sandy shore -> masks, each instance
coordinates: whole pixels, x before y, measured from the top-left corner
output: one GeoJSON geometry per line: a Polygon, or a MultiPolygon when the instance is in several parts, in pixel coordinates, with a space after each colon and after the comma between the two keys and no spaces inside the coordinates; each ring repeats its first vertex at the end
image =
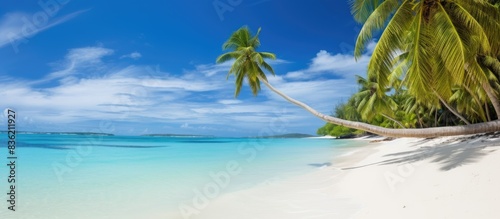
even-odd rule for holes
{"type": "Polygon", "coordinates": [[[287,218],[291,219],[320,218],[470,218],[500,218],[500,209],[497,205],[500,201],[500,150],[500,136],[462,136],[431,139],[417,139],[405,138],[368,144],[362,148],[356,149],[332,162],[332,166],[319,167],[317,171],[303,176],[269,183],[250,189],[228,194],[214,200],[196,215],[190,218],[210,219],[231,218],[248,219],[287,218]]]}

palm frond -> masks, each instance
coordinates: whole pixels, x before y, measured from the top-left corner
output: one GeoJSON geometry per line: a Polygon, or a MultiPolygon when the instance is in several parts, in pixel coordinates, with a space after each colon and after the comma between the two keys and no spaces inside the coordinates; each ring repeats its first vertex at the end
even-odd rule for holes
{"type": "Polygon", "coordinates": [[[275,75],[274,69],[266,62],[265,61],[261,63],[261,66],[273,75],[275,75]]]}
{"type": "Polygon", "coordinates": [[[393,64],[394,68],[389,76],[389,80],[390,86],[396,88],[394,89],[398,90],[402,88],[402,80],[403,76],[408,70],[408,68],[409,64],[407,59],[408,57],[408,52],[404,52],[393,60],[393,64]]]}
{"type": "Polygon", "coordinates": [[[419,99],[423,99],[427,98],[429,93],[432,93],[429,86],[433,83],[432,77],[433,71],[433,60],[431,52],[427,49],[432,47],[432,34],[429,29],[428,26],[424,25],[425,19],[424,15],[425,11],[423,7],[418,7],[417,15],[412,25],[412,29],[414,32],[411,46],[408,51],[408,58],[410,66],[409,67],[408,72],[402,82],[408,87],[408,91],[419,99]]]}
{"type": "Polygon", "coordinates": [[[241,71],[243,67],[247,61],[245,56],[241,56],[237,58],[233,64],[230,69],[228,73],[228,78],[231,74],[235,74],[240,71],[241,71]]]}
{"type": "Polygon", "coordinates": [[[473,41],[472,40],[468,42],[476,44],[467,46],[474,48],[479,49],[479,51],[470,51],[475,54],[480,53],[484,53],[489,54],[491,47],[488,39],[487,32],[491,32],[484,28],[469,11],[460,5],[461,4],[450,2],[452,3],[447,4],[447,7],[441,9],[448,11],[450,18],[448,19],[452,20],[457,27],[464,26],[459,29],[463,31],[463,33],[460,37],[464,38],[473,36],[477,39],[473,41]]]}
{"type": "Polygon", "coordinates": [[[462,40],[454,24],[452,19],[441,5],[442,4],[438,4],[437,11],[432,18],[432,21],[428,24],[433,34],[434,42],[433,41],[434,53],[436,51],[442,61],[439,63],[445,66],[439,66],[438,70],[445,71],[438,74],[450,73],[454,76],[450,77],[446,80],[453,80],[460,84],[464,79],[464,68],[466,56],[466,46],[462,40]]]}
{"type": "Polygon", "coordinates": [[[261,31],[261,28],[259,28],[256,34],[250,39],[249,46],[253,47],[255,49],[259,47],[260,45],[259,35],[261,31]]]}
{"type": "Polygon", "coordinates": [[[366,47],[366,44],[372,39],[374,31],[380,30],[385,27],[387,21],[394,12],[399,6],[399,0],[387,0],[382,2],[379,6],[375,8],[364,23],[362,28],[357,38],[354,53],[356,59],[360,57],[363,53],[366,47]]]}
{"type": "Polygon", "coordinates": [[[240,69],[236,75],[235,86],[235,97],[237,97],[240,93],[243,83],[245,76],[246,75],[242,73],[242,70],[244,69],[240,69]]]}
{"type": "Polygon", "coordinates": [[[465,11],[469,12],[472,17],[480,24],[485,31],[490,43],[493,56],[497,56],[500,55],[500,12],[499,8],[494,6],[489,3],[484,1],[466,0],[460,1],[454,3],[461,6],[465,11]]]}
{"type": "Polygon", "coordinates": [[[483,57],[479,57],[479,59],[480,63],[486,67],[496,75],[496,77],[500,77],[500,60],[490,56],[481,56],[483,57]]]}
{"type": "Polygon", "coordinates": [[[374,10],[384,1],[382,0],[351,0],[350,5],[351,3],[351,13],[353,14],[356,21],[362,23],[367,19],[372,12],[374,10]]]}
{"type": "Polygon", "coordinates": [[[246,26],[244,26],[233,33],[227,41],[223,44],[222,49],[225,50],[231,49],[236,50],[237,48],[245,45],[244,39],[240,37],[244,31],[245,32],[249,30],[248,29],[246,26]]]}
{"type": "Polygon", "coordinates": [[[398,50],[403,50],[405,36],[407,31],[409,30],[414,19],[413,6],[415,5],[410,1],[404,1],[402,5],[398,9],[382,34],[375,48],[369,63],[368,66],[368,78],[375,78],[380,87],[387,87],[389,83],[388,78],[392,69],[392,61],[395,55],[398,50]]]}
{"type": "Polygon", "coordinates": [[[262,57],[266,59],[276,60],[274,59],[276,59],[276,55],[272,53],[266,52],[259,52],[262,57]]]}
{"type": "Polygon", "coordinates": [[[225,53],[221,55],[216,59],[216,63],[218,64],[223,63],[230,60],[237,58],[239,54],[238,52],[233,51],[231,52],[225,53]]]}

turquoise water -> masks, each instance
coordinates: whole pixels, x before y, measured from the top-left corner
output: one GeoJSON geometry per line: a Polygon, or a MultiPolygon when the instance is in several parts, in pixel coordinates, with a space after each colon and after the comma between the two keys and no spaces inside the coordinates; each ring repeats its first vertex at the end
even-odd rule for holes
{"type": "Polygon", "coordinates": [[[16,187],[16,212],[8,211],[7,194],[9,190],[7,180],[9,173],[7,157],[7,135],[2,133],[0,152],[0,183],[1,199],[0,218],[21,218],[52,219],[65,218],[162,218],[162,212],[177,211],[180,205],[190,203],[192,199],[201,193],[210,199],[214,199],[226,193],[248,188],[270,181],[279,180],[311,172],[323,165],[328,165],[336,157],[353,147],[359,146],[362,142],[354,141],[323,139],[259,139],[237,138],[181,138],[159,137],[117,136],[49,135],[45,134],[23,134],[17,136],[16,187]]]}

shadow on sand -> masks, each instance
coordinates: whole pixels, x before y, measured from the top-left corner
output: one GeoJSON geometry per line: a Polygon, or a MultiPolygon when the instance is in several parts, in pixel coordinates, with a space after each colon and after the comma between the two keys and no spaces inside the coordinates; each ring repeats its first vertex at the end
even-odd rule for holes
{"type": "Polygon", "coordinates": [[[477,162],[489,153],[495,151],[500,145],[500,133],[489,133],[485,134],[456,138],[434,145],[430,142],[434,139],[425,139],[417,142],[410,147],[419,147],[418,149],[384,155],[388,159],[378,162],[365,165],[347,168],[343,168],[344,170],[353,169],[375,165],[381,165],[410,163],[423,160],[429,160],[434,163],[439,163],[441,166],[439,170],[446,171],[468,164],[477,162]]]}

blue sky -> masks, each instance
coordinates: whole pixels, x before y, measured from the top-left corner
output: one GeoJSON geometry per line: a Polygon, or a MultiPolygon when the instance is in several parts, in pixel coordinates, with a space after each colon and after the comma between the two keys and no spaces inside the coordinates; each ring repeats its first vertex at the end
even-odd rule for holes
{"type": "MultiPolygon", "coordinates": [[[[296,106],[290,104],[266,88],[255,98],[246,86],[238,98],[234,98],[234,78],[225,79],[230,63],[217,65],[214,60],[222,53],[221,44],[239,27],[246,25],[255,31],[262,26],[260,50],[274,52],[279,59],[271,62],[277,74],[270,82],[285,93],[308,104],[322,112],[329,114],[336,103],[352,94],[357,88],[353,75],[363,75],[374,43],[370,44],[367,53],[356,62],[352,55],[353,46],[360,26],[351,17],[348,1],[306,0],[232,0],[110,1],[43,0],[19,3],[12,1],[0,4],[0,82],[1,108],[12,108],[18,111],[18,129],[33,131],[93,131],[129,135],[158,133],[201,134],[224,136],[250,136],[296,132],[313,134],[324,123],[296,106]]],[[[2,123],[6,122],[3,114],[2,123]]]]}

